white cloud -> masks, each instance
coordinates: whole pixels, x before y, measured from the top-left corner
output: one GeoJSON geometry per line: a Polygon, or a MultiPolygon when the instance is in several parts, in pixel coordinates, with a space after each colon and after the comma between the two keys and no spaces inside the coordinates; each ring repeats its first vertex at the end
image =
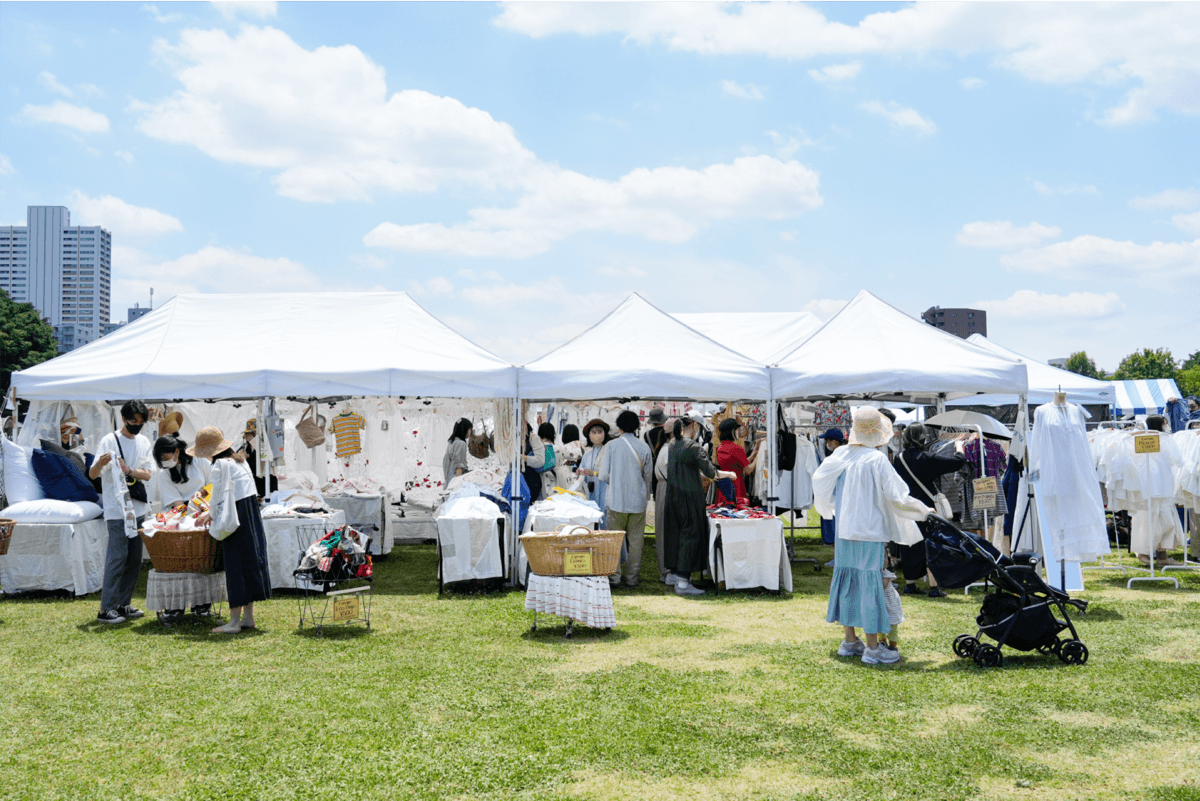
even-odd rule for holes
{"type": "Polygon", "coordinates": [[[139,237],[154,236],[166,233],[183,231],[183,225],[177,218],[154,209],[132,205],[119,198],[108,195],[97,198],[92,198],[76,190],[68,198],[68,204],[79,221],[86,225],[100,225],[112,232],[127,237],[139,237]]]}
{"type": "Polygon", "coordinates": [[[761,89],[752,83],[749,83],[744,86],[732,80],[722,80],[721,83],[722,90],[725,94],[742,99],[757,100],[762,100],[764,96],[761,89]]]}
{"type": "Polygon", "coordinates": [[[966,77],[958,81],[959,86],[965,90],[970,91],[981,87],[985,85],[985,81],[974,77],[966,77]]]}
{"type": "Polygon", "coordinates": [[[382,270],[388,266],[388,261],[374,254],[353,254],[348,257],[349,261],[376,270],[382,270]]]}
{"type": "Polygon", "coordinates": [[[277,4],[272,0],[213,0],[213,4],[224,18],[232,20],[241,17],[252,17],[260,20],[277,16],[277,4]]]}
{"type": "Polygon", "coordinates": [[[827,321],[831,318],[839,311],[846,306],[849,301],[832,299],[815,299],[805,303],[799,310],[812,313],[823,321],[827,321]]]}
{"type": "Polygon", "coordinates": [[[217,160],[275,171],[274,181],[281,195],[307,201],[368,200],[374,191],[432,191],[447,182],[461,182],[489,189],[513,186],[536,159],[519,143],[510,126],[454,99],[410,89],[388,94],[384,71],[353,45],[306,50],[279,30],[243,25],[235,39],[223,31],[184,30],[176,46],[159,40],[154,49],[171,67],[184,88],[152,104],[135,103],[132,108],[141,113],[137,128],[153,138],[193,146],[217,160]]]}
{"type": "Polygon", "coordinates": [[[582,231],[598,231],[668,242],[684,242],[710,221],[740,217],[779,219],[796,216],[821,206],[817,174],[798,162],[778,160],[768,156],[754,156],[697,170],[678,167],[639,168],[612,182],[561,169],[542,168],[528,184],[528,193],[512,208],[479,208],[469,211],[472,221],[451,226],[435,223],[410,225],[382,224],[364,236],[365,244],[411,251],[449,253],[472,256],[522,257],[544,252],[555,242],[582,231]]]}
{"type": "Polygon", "coordinates": [[[986,310],[989,314],[1007,318],[1040,320],[1059,320],[1064,318],[1081,319],[1092,319],[1113,316],[1125,310],[1125,304],[1115,291],[1102,294],[1090,292],[1073,292],[1065,295],[1043,294],[1030,290],[1019,290],[1005,300],[990,300],[977,301],[973,306],[986,310]]]}
{"type": "Polygon", "coordinates": [[[9,158],[5,154],[0,154],[0,175],[8,175],[13,173],[13,167],[9,158]]]}
{"type": "Polygon", "coordinates": [[[1192,189],[1181,190],[1177,189],[1169,189],[1154,195],[1134,198],[1129,201],[1129,205],[1135,209],[1151,211],[1158,210],[1171,210],[1186,211],[1200,206],[1200,191],[1192,189]]]}
{"type": "Polygon", "coordinates": [[[861,62],[856,61],[848,63],[832,65],[817,69],[808,69],[808,76],[818,82],[826,85],[842,83],[854,79],[861,72],[862,66],[861,62]]]}
{"type": "Polygon", "coordinates": [[[37,79],[40,84],[52,91],[72,98],[74,94],[72,90],[59,82],[53,74],[47,71],[39,72],[37,79]]]}
{"type": "Polygon", "coordinates": [[[1082,194],[1095,195],[1099,195],[1099,191],[1094,185],[1065,185],[1053,187],[1036,180],[1033,183],[1035,191],[1044,196],[1082,194]]]}
{"type": "Polygon", "coordinates": [[[127,151],[119,150],[114,152],[114,155],[127,163],[134,163],[134,158],[133,154],[127,151]]]}
{"type": "Polygon", "coordinates": [[[801,147],[812,146],[816,144],[802,129],[796,128],[798,136],[790,135],[786,137],[773,130],[766,132],[776,146],[779,157],[789,161],[801,147]]]}
{"type": "Polygon", "coordinates": [[[432,295],[446,295],[454,292],[455,288],[454,284],[448,279],[442,276],[438,276],[423,282],[417,281],[410,282],[408,286],[408,291],[413,294],[419,296],[432,295]]]}
{"type": "Polygon", "coordinates": [[[1178,214],[1172,216],[1172,221],[1175,226],[1186,234],[1196,236],[1200,236],[1200,211],[1187,214],[1178,214]]]}
{"type": "Polygon", "coordinates": [[[156,5],[150,4],[145,4],[141,8],[150,14],[159,24],[164,24],[176,21],[183,17],[179,14],[162,14],[159,10],[156,5]]]}
{"type": "Polygon", "coordinates": [[[790,60],[869,54],[902,55],[944,51],[960,56],[978,52],[994,53],[997,65],[1035,81],[1053,84],[1091,83],[1107,87],[1134,84],[1119,103],[1103,112],[1101,122],[1121,124],[1149,118],[1158,107],[1191,114],[1200,113],[1200,94],[1193,89],[1200,80],[1200,6],[1194,3],[1047,4],[922,3],[896,10],[868,14],[856,26],[830,21],[815,7],[794,3],[742,4],[627,3],[511,3],[496,18],[496,25],[535,37],[571,33],[588,36],[618,34],[641,45],[662,44],[670,49],[712,55],[755,54],[790,60]]]}
{"type": "Polygon", "coordinates": [[[1061,233],[1061,229],[1053,226],[1045,226],[1035,222],[1023,227],[1014,226],[1010,221],[997,221],[991,222],[980,221],[965,224],[957,236],[957,243],[970,247],[1012,249],[1039,245],[1043,240],[1058,237],[1061,233]]]}
{"type": "Polygon", "coordinates": [[[21,121],[36,123],[58,124],[87,133],[107,132],[109,128],[109,120],[104,114],[94,111],[89,108],[60,101],[56,101],[48,106],[25,105],[18,116],[21,121]]]}
{"type": "Polygon", "coordinates": [[[1118,241],[1087,234],[1068,241],[1001,256],[1001,263],[1010,270],[1072,278],[1095,280],[1137,280],[1148,276],[1169,277],[1191,276],[1200,274],[1200,239],[1190,242],[1169,243],[1159,242],[1143,245],[1128,241],[1118,241]]]}
{"type": "Polygon", "coordinates": [[[937,127],[933,122],[926,119],[913,109],[902,106],[893,101],[885,105],[878,101],[870,101],[859,104],[860,109],[874,115],[881,116],[888,120],[893,126],[900,128],[913,128],[923,134],[929,135],[936,132],[937,127]]]}

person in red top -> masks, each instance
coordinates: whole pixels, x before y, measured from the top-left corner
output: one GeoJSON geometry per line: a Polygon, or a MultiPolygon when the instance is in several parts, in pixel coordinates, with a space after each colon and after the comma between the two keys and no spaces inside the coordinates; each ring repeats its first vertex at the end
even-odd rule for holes
{"type": "MultiPolygon", "coordinates": [[[[753,463],[756,459],[758,449],[761,445],[761,439],[753,452],[748,458],[743,447],[735,439],[736,433],[741,424],[734,418],[728,418],[719,423],[720,441],[717,451],[717,460],[718,468],[735,474],[734,483],[737,503],[746,503],[748,499],[743,476],[750,475],[753,471],[753,463]]],[[[727,502],[734,503],[735,499],[726,498],[727,502]]]]}

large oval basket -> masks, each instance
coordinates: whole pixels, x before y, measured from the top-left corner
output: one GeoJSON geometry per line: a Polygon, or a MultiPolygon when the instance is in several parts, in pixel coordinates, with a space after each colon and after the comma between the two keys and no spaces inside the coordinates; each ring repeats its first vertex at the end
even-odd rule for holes
{"type": "Polygon", "coordinates": [[[143,532],[142,539],[149,553],[155,570],[161,573],[212,573],[222,571],[219,542],[211,537],[207,529],[178,531],[157,531],[153,537],[147,537],[143,532]]]}
{"type": "Polygon", "coordinates": [[[604,576],[616,572],[619,568],[621,547],[626,532],[619,530],[608,530],[594,531],[578,525],[571,526],[563,525],[548,533],[532,533],[520,535],[520,540],[525,550],[533,572],[545,576],[565,576],[564,555],[568,553],[591,553],[591,571],[582,575],[604,576]]]}
{"type": "Polygon", "coordinates": [[[15,526],[17,521],[10,519],[0,519],[0,556],[7,554],[15,526]]]}

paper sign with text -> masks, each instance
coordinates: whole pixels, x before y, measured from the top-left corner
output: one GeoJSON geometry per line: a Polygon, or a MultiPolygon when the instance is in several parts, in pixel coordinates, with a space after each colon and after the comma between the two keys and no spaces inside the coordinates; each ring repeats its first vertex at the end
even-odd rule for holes
{"type": "Polygon", "coordinates": [[[357,619],[359,615],[360,598],[356,595],[350,597],[336,598],[333,601],[332,619],[336,622],[343,622],[357,619]]]}
{"type": "Polygon", "coordinates": [[[1158,435],[1143,435],[1134,437],[1135,445],[1135,452],[1139,454],[1160,453],[1160,443],[1158,435]]]}
{"type": "Polygon", "coordinates": [[[574,552],[568,551],[564,553],[564,575],[591,575],[593,571],[592,568],[592,554],[590,551],[586,552],[574,552]]]}

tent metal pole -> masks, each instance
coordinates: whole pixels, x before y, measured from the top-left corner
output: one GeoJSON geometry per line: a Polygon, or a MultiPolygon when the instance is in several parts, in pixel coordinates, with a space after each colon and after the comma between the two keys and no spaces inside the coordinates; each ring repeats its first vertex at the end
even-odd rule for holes
{"type": "Polygon", "coordinates": [[[773,376],[768,369],[769,385],[769,395],[767,421],[767,452],[765,462],[767,469],[767,493],[766,498],[769,512],[773,517],[776,513],[776,502],[777,498],[776,485],[776,478],[777,430],[778,424],[773,384],[773,376]]]}
{"type": "Polygon", "coordinates": [[[12,442],[16,442],[20,431],[21,423],[19,412],[19,402],[14,383],[10,388],[10,403],[12,408],[13,420],[13,425],[12,442]]]}
{"type": "Polygon", "coordinates": [[[270,498],[270,481],[273,458],[262,458],[269,455],[269,438],[267,434],[267,428],[268,422],[266,412],[268,400],[264,397],[259,399],[258,410],[259,423],[257,427],[258,431],[257,437],[258,441],[258,456],[263,472],[263,498],[270,498]]]}
{"type": "Polygon", "coordinates": [[[522,472],[519,467],[523,440],[522,411],[522,403],[519,384],[519,370],[515,370],[514,379],[514,404],[513,451],[509,486],[510,504],[513,534],[509,557],[510,586],[516,586],[519,582],[518,558],[520,545],[520,514],[521,502],[520,483],[522,479],[522,472]]]}

